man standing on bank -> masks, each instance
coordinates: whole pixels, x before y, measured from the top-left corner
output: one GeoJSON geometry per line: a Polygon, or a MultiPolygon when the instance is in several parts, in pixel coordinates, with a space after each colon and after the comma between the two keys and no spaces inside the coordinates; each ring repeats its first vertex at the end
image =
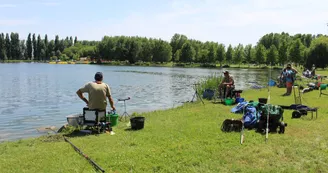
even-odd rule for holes
{"type": "Polygon", "coordinates": [[[107,104],[107,97],[108,99],[112,109],[115,111],[117,109],[114,107],[114,103],[111,94],[110,88],[106,83],[102,82],[103,80],[103,75],[101,72],[97,72],[94,77],[95,81],[87,83],[76,92],[79,97],[82,100],[86,103],[89,109],[106,110],[107,104]],[[83,95],[83,93],[88,93],[89,100],[86,99],[83,95]]]}
{"type": "Polygon", "coordinates": [[[287,66],[283,71],[281,75],[285,78],[286,82],[286,93],[282,95],[284,96],[288,96],[291,95],[293,84],[294,86],[294,80],[295,82],[296,74],[299,72],[296,69],[292,68],[291,64],[287,64],[287,66]]]}

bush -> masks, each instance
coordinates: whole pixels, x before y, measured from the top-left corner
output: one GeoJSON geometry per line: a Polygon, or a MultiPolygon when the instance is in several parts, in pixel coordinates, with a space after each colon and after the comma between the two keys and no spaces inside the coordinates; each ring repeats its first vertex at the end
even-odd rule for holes
{"type": "MultiPolygon", "coordinates": [[[[205,89],[217,90],[219,83],[222,81],[223,77],[222,75],[218,75],[217,73],[215,73],[210,76],[209,76],[202,81],[200,83],[197,88],[198,92],[202,95],[203,94],[205,89]]],[[[222,73],[218,73],[220,74],[222,73]]]]}
{"type": "Polygon", "coordinates": [[[69,57],[65,54],[61,54],[60,59],[61,61],[65,61],[69,60],[69,57]]]}
{"type": "Polygon", "coordinates": [[[140,66],[144,65],[144,62],[142,61],[138,61],[133,64],[136,65],[140,66]]]}
{"type": "Polygon", "coordinates": [[[53,60],[57,60],[57,56],[53,56],[49,58],[51,59],[49,60],[55,61],[53,60]]]}
{"type": "Polygon", "coordinates": [[[173,66],[181,67],[185,67],[185,64],[183,63],[177,63],[173,66]]]}
{"type": "Polygon", "coordinates": [[[199,66],[203,67],[216,68],[216,64],[210,63],[204,63],[199,66]]]}

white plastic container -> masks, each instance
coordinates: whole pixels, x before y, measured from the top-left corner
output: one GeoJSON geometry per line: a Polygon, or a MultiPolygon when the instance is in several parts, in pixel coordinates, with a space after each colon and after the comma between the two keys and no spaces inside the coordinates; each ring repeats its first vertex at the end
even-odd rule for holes
{"type": "Polygon", "coordinates": [[[73,114],[75,115],[70,115],[66,116],[68,124],[75,127],[79,127],[78,126],[83,124],[83,115],[81,114],[73,114]]]}

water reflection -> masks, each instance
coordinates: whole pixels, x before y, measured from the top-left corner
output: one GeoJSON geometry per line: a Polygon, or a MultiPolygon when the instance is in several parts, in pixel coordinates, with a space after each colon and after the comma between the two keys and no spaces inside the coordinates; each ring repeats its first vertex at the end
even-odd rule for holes
{"type": "MultiPolygon", "coordinates": [[[[0,141],[16,139],[23,137],[36,136],[41,135],[35,130],[40,127],[51,126],[55,126],[59,127],[66,123],[66,116],[70,114],[81,113],[82,109],[85,105],[75,94],[76,90],[86,83],[93,80],[95,72],[100,71],[104,72],[104,81],[110,85],[118,113],[122,114],[124,110],[123,102],[118,102],[117,99],[131,97],[127,102],[127,109],[128,113],[149,111],[169,108],[177,106],[183,102],[191,100],[194,93],[191,83],[192,84],[214,73],[222,75],[222,69],[182,68],[148,67],[118,66],[76,65],[33,64],[22,63],[18,64],[0,64],[0,116],[1,120],[0,125],[0,141]]],[[[237,85],[239,89],[245,89],[250,87],[255,82],[263,83],[268,77],[268,70],[229,69],[230,73],[234,76],[237,85]]]]}

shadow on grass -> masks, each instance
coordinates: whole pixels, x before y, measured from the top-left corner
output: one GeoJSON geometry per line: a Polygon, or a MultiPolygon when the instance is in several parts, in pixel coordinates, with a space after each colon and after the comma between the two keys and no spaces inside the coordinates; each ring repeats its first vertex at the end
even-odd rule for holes
{"type": "Polygon", "coordinates": [[[125,131],[135,131],[135,132],[143,130],[143,128],[141,129],[133,129],[130,127],[131,128],[126,128],[125,131]]]}

